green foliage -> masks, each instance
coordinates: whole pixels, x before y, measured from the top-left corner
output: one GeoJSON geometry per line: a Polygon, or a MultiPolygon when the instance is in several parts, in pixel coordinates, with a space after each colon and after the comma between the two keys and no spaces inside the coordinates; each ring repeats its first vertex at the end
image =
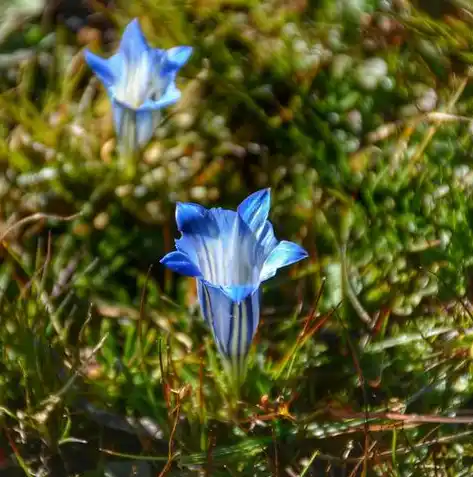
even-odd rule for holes
{"type": "Polygon", "coordinates": [[[471,408],[471,275],[473,267],[471,133],[473,94],[471,83],[473,10],[453,2],[440,19],[401,1],[280,1],[222,0],[166,1],[136,0],[100,12],[118,26],[110,45],[108,32],[83,29],[76,37],[61,24],[53,33],[28,16],[20,32],[9,33],[0,46],[0,319],[0,446],[10,457],[0,468],[26,475],[102,475],[112,459],[143,460],[159,475],[265,476],[270,475],[470,475],[472,450],[467,408],[471,408]],[[271,186],[276,235],[304,244],[312,257],[264,285],[262,322],[250,356],[248,375],[238,397],[232,391],[198,311],[193,280],[174,276],[157,264],[175,239],[174,205],[177,200],[234,208],[250,191],[271,186]],[[194,45],[195,51],[180,80],[183,96],[139,159],[132,178],[125,173],[115,151],[110,107],[104,92],[85,65],[81,49],[85,41],[98,51],[112,52],[122,27],[133,17],[139,17],[151,44],[165,48],[178,44],[194,45]]]}

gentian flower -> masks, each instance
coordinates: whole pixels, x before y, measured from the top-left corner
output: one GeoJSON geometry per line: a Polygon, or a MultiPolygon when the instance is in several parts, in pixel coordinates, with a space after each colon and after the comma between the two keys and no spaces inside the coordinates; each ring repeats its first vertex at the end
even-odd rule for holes
{"type": "Polygon", "coordinates": [[[179,70],[188,60],[193,49],[188,46],[180,46],[165,50],[157,48],[150,48],[141,30],[139,22],[136,18],[126,28],[122,37],[118,52],[106,60],[86,50],[85,55],[86,61],[105,87],[112,102],[115,130],[120,142],[127,152],[143,147],[150,141],[160,119],[160,110],[177,102],[180,97],[180,93],[175,84],[176,75],[179,70]]]}
{"type": "Polygon", "coordinates": [[[270,189],[265,189],[252,194],[239,205],[237,211],[215,208],[208,209],[193,203],[178,203],[176,209],[176,219],[178,228],[182,235],[176,242],[176,251],[167,254],[160,262],[176,272],[197,278],[198,296],[203,316],[211,328],[218,350],[231,365],[241,369],[259,323],[260,292],[261,283],[274,276],[279,268],[289,265],[307,257],[307,252],[297,244],[287,241],[278,241],[275,237],[272,225],[267,219],[270,207],[270,189]]]}

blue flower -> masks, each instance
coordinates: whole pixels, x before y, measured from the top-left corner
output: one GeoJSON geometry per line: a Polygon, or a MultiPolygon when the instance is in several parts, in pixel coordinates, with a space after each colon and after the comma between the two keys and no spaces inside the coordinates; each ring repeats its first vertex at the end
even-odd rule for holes
{"type": "Polygon", "coordinates": [[[166,255],[160,262],[171,269],[185,275],[196,277],[202,314],[210,327],[220,353],[234,365],[239,366],[243,364],[259,323],[260,286],[262,282],[274,276],[279,268],[289,265],[307,257],[307,252],[297,244],[287,241],[278,241],[275,237],[272,225],[267,219],[270,207],[270,189],[265,189],[254,193],[244,200],[235,211],[218,208],[207,209],[199,205],[191,203],[177,203],[176,218],[178,228],[182,235],[176,242],[176,250],[166,255]]]}
{"type": "Polygon", "coordinates": [[[175,84],[175,80],[178,70],[188,61],[193,48],[186,46],[181,46],[165,50],[157,48],[150,48],[141,30],[139,22],[136,18],[126,28],[122,37],[118,52],[106,60],[86,50],[85,55],[86,61],[105,87],[111,100],[113,109],[115,130],[121,144],[125,147],[127,151],[142,147],[149,142],[160,119],[160,110],[165,107],[177,102],[180,97],[180,93],[175,84]]]}

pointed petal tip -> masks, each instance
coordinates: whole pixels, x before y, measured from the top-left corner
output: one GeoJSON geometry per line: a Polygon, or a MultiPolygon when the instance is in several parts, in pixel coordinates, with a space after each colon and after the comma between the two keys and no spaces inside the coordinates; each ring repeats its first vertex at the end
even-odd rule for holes
{"type": "Polygon", "coordinates": [[[180,251],[173,251],[164,256],[160,261],[160,263],[174,271],[182,274],[187,276],[196,277],[200,277],[201,273],[199,269],[189,258],[186,254],[180,251]]]}
{"type": "Polygon", "coordinates": [[[94,64],[97,60],[102,61],[106,61],[105,59],[94,53],[87,48],[86,47],[83,51],[83,56],[87,64],[93,69],[94,69],[94,64]]]}
{"type": "Polygon", "coordinates": [[[241,202],[237,209],[239,215],[250,228],[254,232],[259,236],[258,231],[261,231],[267,219],[269,214],[271,198],[270,195],[270,188],[262,189],[251,194],[241,202]]]}
{"type": "Polygon", "coordinates": [[[251,205],[260,207],[265,204],[269,209],[270,201],[270,196],[271,188],[265,188],[252,193],[241,202],[238,208],[240,211],[240,208],[245,209],[251,205]]]}
{"type": "Polygon", "coordinates": [[[295,263],[308,257],[309,256],[306,250],[299,245],[293,242],[282,240],[272,251],[267,258],[260,273],[260,280],[264,281],[274,276],[278,269],[295,263]]]}
{"type": "Polygon", "coordinates": [[[92,53],[89,49],[85,49],[83,53],[84,59],[88,66],[99,79],[106,87],[110,87],[113,83],[115,77],[117,73],[117,70],[114,65],[113,57],[108,59],[92,53]]]}
{"type": "Polygon", "coordinates": [[[258,190],[250,194],[247,198],[259,198],[257,197],[265,198],[268,196],[270,196],[271,189],[269,188],[264,188],[259,190],[258,190]]]}
{"type": "Polygon", "coordinates": [[[200,221],[205,218],[206,209],[198,204],[193,203],[189,202],[178,202],[176,205],[176,210],[175,214],[177,226],[179,231],[183,233],[186,232],[190,232],[196,228],[197,228],[200,221]]]}
{"type": "Polygon", "coordinates": [[[167,60],[176,66],[181,67],[188,61],[193,51],[193,47],[182,45],[184,46],[179,46],[171,48],[167,51],[167,60]]]}
{"type": "Polygon", "coordinates": [[[293,258],[297,258],[297,261],[301,260],[308,257],[309,255],[306,249],[304,248],[300,245],[294,242],[283,240],[278,244],[281,246],[282,250],[283,249],[289,254],[293,256],[293,258]]]}
{"type": "Polygon", "coordinates": [[[169,255],[170,255],[174,252],[170,252],[168,253],[159,260],[160,265],[161,264],[166,265],[166,264],[169,260],[170,259],[169,255]]]}
{"type": "Polygon", "coordinates": [[[293,251],[293,253],[298,253],[300,257],[300,259],[307,258],[309,255],[306,249],[304,248],[300,245],[294,242],[285,241],[283,240],[284,243],[288,244],[288,247],[292,247],[293,251]]]}
{"type": "Polygon", "coordinates": [[[120,43],[120,51],[124,54],[126,59],[133,64],[138,61],[142,54],[150,50],[143,32],[138,18],[135,18],[126,26],[123,32],[120,43]]]}
{"type": "Polygon", "coordinates": [[[138,33],[142,34],[142,30],[140,22],[138,17],[136,17],[128,23],[125,28],[122,37],[126,34],[134,34],[138,33]]]}

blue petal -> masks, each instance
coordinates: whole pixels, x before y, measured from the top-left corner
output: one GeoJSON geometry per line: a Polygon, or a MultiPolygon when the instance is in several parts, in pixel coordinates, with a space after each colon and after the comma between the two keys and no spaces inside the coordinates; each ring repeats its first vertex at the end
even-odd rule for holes
{"type": "Polygon", "coordinates": [[[256,332],[259,320],[259,294],[258,289],[255,290],[242,301],[238,303],[233,301],[226,293],[202,280],[198,280],[198,293],[202,311],[205,319],[210,326],[219,351],[233,362],[237,363],[246,356],[254,336],[256,332]]]}
{"type": "Polygon", "coordinates": [[[124,117],[126,113],[129,109],[121,103],[122,102],[117,101],[112,97],[111,102],[112,100],[112,107],[114,123],[115,131],[118,137],[118,134],[119,136],[121,130],[124,117]]]}
{"type": "Polygon", "coordinates": [[[115,130],[121,152],[125,154],[134,150],[137,146],[136,119],[136,112],[132,109],[129,108],[118,101],[112,96],[112,105],[115,130]]]}
{"type": "MultiPolygon", "coordinates": [[[[204,279],[216,286],[223,287],[229,287],[229,296],[233,296],[232,288],[236,286],[247,286],[251,287],[259,284],[259,273],[266,256],[259,253],[258,243],[248,226],[238,214],[234,211],[217,208],[208,210],[196,204],[188,203],[178,203],[176,209],[176,220],[183,237],[175,242],[177,249],[185,253],[198,265],[204,279]]],[[[244,297],[234,298],[238,301],[244,297]]]]}
{"type": "Polygon", "coordinates": [[[165,50],[158,48],[149,48],[149,53],[154,64],[158,67],[162,67],[163,64],[166,60],[166,50],[165,50]]]}
{"type": "MultiPolygon", "coordinates": [[[[212,218],[208,213],[207,209],[195,203],[186,203],[178,202],[176,205],[176,220],[179,231],[183,233],[199,233],[205,230],[207,223],[213,222],[212,218]]],[[[218,234],[218,229],[214,231],[218,234]]],[[[213,224],[215,230],[216,224],[213,224]]]]}
{"type": "Polygon", "coordinates": [[[259,286],[259,282],[257,285],[247,285],[225,286],[220,287],[228,297],[234,302],[238,303],[244,300],[255,291],[255,289],[259,286]]]}
{"type": "Polygon", "coordinates": [[[267,220],[260,229],[258,233],[258,243],[259,253],[262,257],[262,262],[264,262],[271,252],[277,245],[278,241],[275,236],[272,224],[267,220]]]}
{"type": "Polygon", "coordinates": [[[241,203],[237,209],[238,213],[254,233],[258,235],[258,234],[267,220],[270,207],[270,189],[264,189],[254,193],[249,196],[241,203]]]}
{"type": "Polygon", "coordinates": [[[198,204],[188,203],[178,203],[176,207],[176,219],[178,227],[183,236],[176,243],[177,248],[187,254],[199,267],[204,278],[215,281],[222,263],[217,262],[216,248],[220,242],[219,237],[219,227],[211,213],[206,209],[198,204]]]}
{"type": "Polygon", "coordinates": [[[126,154],[143,147],[147,144],[153,135],[160,119],[160,112],[152,110],[137,110],[129,107],[116,99],[112,93],[112,104],[115,130],[118,142],[122,153],[126,154]]]}
{"type": "Polygon", "coordinates": [[[173,81],[178,71],[188,60],[192,52],[192,48],[187,46],[182,46],[176,47],[170,49],[165,52],[165,56],[162,58],[161,65],[161,76],[169,79],[167,80],[173,81]]]}
{"type": "Polygon", "coordinates": [[[176,249],[184,253],[189,256],[192,261],[197,264],[199,263],[199,258],[197,254],[196,247],[195,238],[191,235],[184,235],[179,239],[175,241],[176,249]]]}
{"type": "MultiPolygon", "coordinates": [[[[259,270],[263,262],[263,257],[259,256],[257,242],[249,227],[235,211],[216,208],[209,211],[218,225],[219,231],[219,236],[218,243],[213,243],[212,252],[212,256],[217,272],[208,279],[213,283],[222,286],[251,286],[256,283],[259,283],[259,270]]],[[[204,277],[208,278],[204,272],[204,277]]]]}
{"type": "Polygon", "coordinates": [[[186,46],[178,46],[167,50],[166,55],[167,62],[174,66],[176,70],[180,68],[187,62],[190,57],[192,53],[192,47],[186,46]]]}
{"type": "Polygon", "coordinates": [[[159,261],[164,265],[174,271],[188,276],[199,277],[201,276],[200,270],[198,268],[189,258],[186,254],[179,251],[174,251],[169,253],[159,261]]]}
{"type": "Polygon", "coordinates": [[[109,64],[109,60],[100,57],[92,53],[87,49],[84,52],[84,57],[87,63],[94,73],[104,85],[108,87],[112,85],[115,79],[114,73],[109,64]]]}
{"type": "Polygon", "coordinates": [[[176,88],[174,84],[170,84],[166,89],[162,96],[155,100],[146,100],[138,109],[139,111],[143,110],[158,110],[166,107],[175,103],[179,100],[181,95],[180,91],[176,88]]]}
{"type": "Polygon", "coordinates": [[[279,268],[292,264],[306,258],[308,255],[305,249],[295,243],[287,241],[281,241],[272,251],[266,260],[261,271],[260,280],[263,281],[268,279],[275,275],[279,268]]]}
{"type": "Polygon", "coordinates": [[[153,135],[160,120],[161,115],[159,110],[155,111],[151,110],[140,110],[140,109],[136,111],[136,122],[135,126],[136,130],[136,138],[138,147],[142,148],[149,142],[153,135]]]}
{"type": "Polygon", "coordinates": [[[127,26],[124,31],[120,44],[120,51],[125,57],[128,62],[133,65],[138,63],[143,54],[148,54],[150,49],[141,29],[138,19],[133,19],[127,26]]]}

